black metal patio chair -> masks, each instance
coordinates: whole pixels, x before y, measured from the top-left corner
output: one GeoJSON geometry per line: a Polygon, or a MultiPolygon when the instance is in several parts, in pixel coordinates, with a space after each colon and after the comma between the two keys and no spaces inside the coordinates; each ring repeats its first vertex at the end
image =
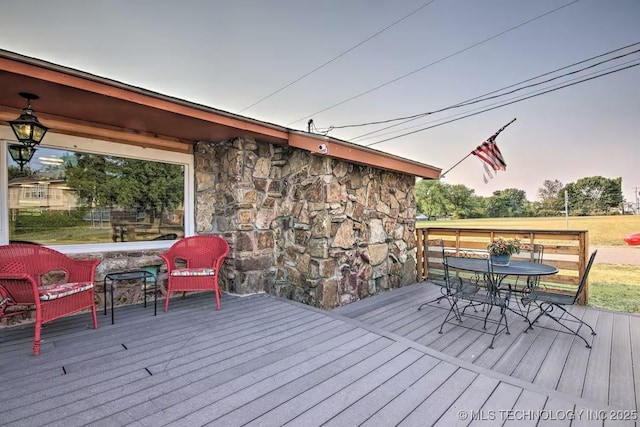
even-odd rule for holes
{"type": "MultiPolygon", "coordinates": [[[[511,260],[520,261],[524,261],[542,263],[544,251],[544,246],[541,244],[522,244],[519,253],[511,255],[511,260]]],[[[512,291],[523,293],[529,293],[539,284],[539,276],[527,276],[526,281],[522,281],[520,277],[516,277],[515,282],[512,287],[512,291]]]]}
{"type": "Polygon", "coordinates": [[[445,258],[444,243],[442,239],[428,239],[425,243],[425,254],[427,266],[427,280],[440,288],[441,295],[422,304],[418,307],[418,312],[425,306],[432,303],[440,303],[441,300],[451,298],[453,292],[447,266],[444,262],[445,258]]]}
{"type": "Polygon", "coordinates": [[[573,305],[577,303],[580,296],[583,291],[587,281],[589,273],[597,253],[597,249],[591,254],[583,275],[580,280],[578,288],[574,294],[565,294],[543,290],[536,288],[529,294],[521,299],[524,305],[535,304],[540,310],[536,317],[530,323],[530,328],[543,316],[547,316],[564,328],[565,332],[572,334],[582,339],[585,343],[587,348],[591,348],[591,346],[585,338],[579,334],[581,327],[585,326],[589,328],[592,335],[597,335],[590,325],[568,311],[565,307],[573,305]],[[565,322],[570,322],[578,324],[577,329],[571,329],[565,322]],[[557,309],[560,311],[560,316],[555,316],[553,311],[557,309]]]}
{"type": "MultiPolygon", "coordinates": [[[[486,332],[488,324],[496,324],[495,330],[491,331],[492,339],[488,348],[492,349],[496,337],[504,331],[509,334],[509,328],[506,314],[510,296],[510,289],[500,289],[489,258],[487,253],[486,259],[481,260],[486,262],[486,273],[471,273],[467,271],[456,271],[454,280],[450,263],[449,267],[452,277],[451,282],[457,282],[452,298],[453,302],[452,306],[440,327],[439,333],[442,334],[444,325],[452,322],[454,318],[458,321],[457,325],[467,327],[462,324],[465,316],[483,320],[482,329],[486,332]],[[476,314],[469,315],[465,313],[468,307],[483,306],[484,316],[476,314]],[[498,311],[499,316],[497,320],[489,318],[495,307],[498,311]]],[[[447,257],[447,261],[453,258],[460,258],[464,259],[470,257],[447,257]]]]}
{"type": "MultiPolygon", "coordinates": [[[[529,276],[523,277],[517,276],[513,278],[508,277],[503,280],[502,285],[506,285],[510,287],[512,292],[516,297],[512,298],[516,301],[517,306],[524,319],[526,322],[530,312],[531,306],[529,304],[526,308],[521,306],[521,297],[527,295],[539,285],[540,281],[540,276],[529,276]]],[[[511,255],[511,260],[543,263],[544,246],[541,244],[521,244],[519,253],[511,255]]]]}

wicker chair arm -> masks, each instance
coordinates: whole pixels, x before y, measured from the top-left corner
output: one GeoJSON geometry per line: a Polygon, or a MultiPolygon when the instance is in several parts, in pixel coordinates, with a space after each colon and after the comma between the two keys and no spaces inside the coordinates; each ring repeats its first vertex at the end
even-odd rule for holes
{"type": "Polygon", "coordinates": [[[167,269],[170,273],[171,270],[177,269],[174,261],[174,257],[171,256],[169,252],[164,252],[166,253],[162,253],[158,254],[159,257],[163,259],[166,263],[167,265],[167,269]]]}
{"type": "Polygon", "coordinates": [[[71,283],[76,282],[94,282],[96,268],[100,264],[100,260],[96,259],[83,259],[81,260],[74,260],[69,264],[68,269],[68,274],[67,281],[71,283]]]}
{"type": "Polygon", "coordinates": [[[29,273],[18,273],[0,272],[0,287],[3,287],[8,293],[12,301],[18,303],[20,302],[30,304],[32,304],[39,299],[38,283],[29,273]]]}
{"type": "Polygon", "coordinates": [[[34,281],[33,277],[29,274],[25,273],[16,273],[0,272],[0,280],[25,280],[34,281]]]}

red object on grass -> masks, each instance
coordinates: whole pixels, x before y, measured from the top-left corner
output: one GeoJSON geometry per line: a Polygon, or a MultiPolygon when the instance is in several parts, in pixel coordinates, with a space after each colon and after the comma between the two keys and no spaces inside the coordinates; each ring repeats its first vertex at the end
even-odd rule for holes
{"type": "Polygon", "coordinates": [[[624,236],[624,241],[629,245],[640,245],[640,233],[637,233],[629,235],[625,237],[624,236]]]}

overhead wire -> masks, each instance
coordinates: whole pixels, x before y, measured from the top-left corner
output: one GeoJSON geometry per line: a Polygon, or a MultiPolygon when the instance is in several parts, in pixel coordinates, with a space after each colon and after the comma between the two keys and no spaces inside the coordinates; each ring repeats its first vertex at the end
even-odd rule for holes
{"type": "MultiPolygon", "coordinates": [[[[580,72],[629,55],[640,52],[640,49],[595,63],[580,69],[560,75],[544,81],[522,87],[499,95],[491,96],[492,95],[558,72],[611,54],[640,44],[640,41],[632,44],[603,53],[542,74],[521,81],[487,93],[439,109],[412,115],[383,120],[336,126],[331,125],[328,129],[332,130],[359,127],[390,123],[396,121],[403,121],[401,124],[430,115],[465,106],[506,95],[514,92],[545,83],[580,72]]],[[[352,139],[357,139],[361,136],[357,136],[352,139]]],[[[380,129],[382,130],[389,128],[392,126],[380,129]]]]}
{"type": "MultiPolygon", "coordinates": [[[[431,123],[435,123],[453,117],[466,118],[477,114],[467,114],[467,113],[480,110],[478,114],[511,104],[563,88],[569,86],[609,74],[611,74],[611,72],[596,76],[591,78],[585,79],[585,77],[592,76],[603,71],[612,70],[613,68],[639,61],[639,63],[635,64],[630,67],[624,67],[621,69],[613,70],[613,72],[621,71],[625,69],[640,65],[640,61],[639,59],[635,59],[613,66],[579,77],[560,83],[530,92],[526,94],[510,98],[507,101],[514,101],[502,104],[495,108],[487,108],[501,103],[502,101],[492,103],[482,107],[478,107],[464,112],[412,126],[385,133],[377,136],[384,136],[407,130],[416,128],[431,123]],[[558,89],[547,90],[551,88],[556,88],[558,89]],[[567,84],[570,82],[575,82],[577,83],[567,84]],[[529,96],[534,93],[536,95],[529,96]],[[521,99],[520,96],[524,96],[521,99]]],[[[451,120],[426,128],[428,129],[452,122],[457,120],[451,120]]],[[[363,144],[364,146],[375,145],[386,140],[381,140],[371,144],[363,144]]],[[[396,138],[388,138],[392,140],[396,138]]],[[[404,136],[404,134],[399,136],[404,136]]]]}
{"type": "Polygon", "coordinates": [[[239,111],[238,113],[241,113],[259,104],[293,85],[319,70],[330,64],[371,40],[387,30],[403,21],[421,10],[435,1],[436,0],[430,0],[408,14],[395,21],[389,25],[373,34],[357,44],[317,67],[306,73],[282,87],[272,92],[255,102],[239,111]]]}
{"type": "MultiPolygon", "coordinates": [[[[531,81],[556,72],[599,57],[639,44],[640,42],[616,50],[590,58],[550,72],[541,74],[537,76],[484,94],[440,109],[410,116],[406,118],[400,118],[401,122],[387,126],[350,138],[352,142],[369,139],[381,135],[376,135],[384,131],[433,114],[494,99],[514,93],[518,91],[536,86],[574,74],[581,72],[593,67],[640,52],[640,49],[626,54],[620,55],[580,69],[534,84],[524,86],[504,93],[499,93],[516,86],[531,81]],[[497,93],[501,94],[492,96],[486,96],[497,93]]],[[[336,127],[330,127],[329,130],[344,128],[336,125],[336,127]]],[[[398,131],[393,131],[382,134],[385,135],[398,131]]],[[[391,119],[390,121],[395,121],[395,119],[391,119]]],[[[386,121],[380,121],[381,124],[386,121]]]]}
{"type": "MultiPolygon", "coordinates": [[[[427,122],[403,128],[373,136],[370,136],[366,138],[360,138],[362,140],[389,135],[408,130],[417,128],[426,124],[435,123],[448,118],[461,116],[473,111],[483,110],[487,107],[496,105],[504,101],[499,101],[480,107],[475,108],[467,111],[442,118],[437,119],[427,122]]],[[[600,72],[610,70],[616,67],[637,61],[637,59],[633,59],[601,70],[595,71],[592,73],[560,83],[543,88],[524,94],[524,96],[539,92],[551,88],[560,86],[570,82],[576,81],[585,77],[592,76],[600,72]]],[[[518,97],[522,95],[520,95],[508,99],[509,101],[520,98],[518,97]]],[[[354,142],[354,140],[350,138],[349,142],[354,142]]],[[[366,146],[368,144],[362,144],[366,146]]]]}
{"type": "MultiPolygon", "coordinates": [[[[465,115],[447,121],[392,137],[364,145],[368,147],[399,138],[420,132],[470,117],[510,105],[529,99],[562,89],[568,87],[618,72],[635,67],[640,65],[640,59],[637,63],[618,68],[618,69],[606,72],[570,83],[566,84],[558,84],[561,86],[546,90],[508,102],[489,108],[487,108],[470,114],[460,113],[465,115]]],[[[636,60],[626,62],[628,63],[636,60]]]]}
{"type": "Polygon", "coordinates": [[[339,106],[356,99],[394,83],[444,61],[467,51],[526,25],[576,3],[581,0],[573,0],[573,1],[544,13],[500,32],[481,41],[473,44],[453,53],[398,77],[367,90],[320,110],[290,122],[285,126],[288,126],[339,106]]]}

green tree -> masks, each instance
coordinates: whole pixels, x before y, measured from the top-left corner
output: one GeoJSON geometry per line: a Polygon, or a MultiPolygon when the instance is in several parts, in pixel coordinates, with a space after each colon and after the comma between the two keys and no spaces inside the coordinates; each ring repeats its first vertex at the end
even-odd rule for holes
{"type": "Polygon", "coordinates": [[[526,192],[523,190],[512,188],[495,191],[492,196],[490,196],[487,202],[487,215],[492,218],[509,217],[513,217],[532,216],[532,210],[530,204],[526,198],[526,192]]]}
{"type": "Polygon", "coordinates": [[[447,190],[445,184],[437,180],[428,180],[422,179],[416,185],[416,203],[418,211],[430,217],[443,217],[447,215],[447,190]]]}
{"type": "Polygon", "coordinates": [[[447,205],[450,209],[451,214],[455,218],[471,218],[480,216],[478,198],[475,194],[475,191],[461,184],[460,184],[446,186],[448,199],[447,205]]]}
{"type": "Polygon", "coordinates": [[[564,193],[563,191],[564,187],[562,183],[556,179],[557,180],[545,180],[542,187],[538,191],[538,198],[540,199],[540,203],[536,205],[535,209],[540,216],[556,216],[564,207],[564,193]]]}
{"type": "Polygon", "coordinates": [[[184,198],[184,186],[182,166],[149,161],[91,154],[75,153],[75,162],[69,161],[65,163],[65,171],[68,185],[77,192],[78,196],[90,206],[99,206],[108,207],[117,205],[127,209],[150,210],[152,216],[168,208],[174,208],[182,205],[184,198]]]}
{"type": "Polygon", "coordinates": [[[18,166],[12,165],[8,167],[8,180],[10,181],[13,179],[23,177],[30,177],[34,175],[34,173],[30,167],[31,166],[25,165],[21,170],[18,166]]]}
{"type": "Polygon", "coordinates": [[[623,201],[622,189],[621,185],[622,179],[621,177],[613,179],[605,178],[601,176],[594,176],[582,178],[573,183],[567,184],[566,189],[568,194],[570,211],[572,215],[594,215],[605,214],[614,208],[621,208],[623,201]]]}
{"type": "Polygon", "coordinates": [[[70,161],[65,162],[65,173],[68,185],[77,193],[78,197],[91,207],[100,206],[111,206],[116,202],[117,196],[117,186],[114,185],[113,181],[118,175],[116,162],[112,157],[92,154],[79,153],[75,153],[75,163],[70,161]]]}
{"type": "MultiPolygon", "coordinates": [[[[151,214],[161,213],[168,208],[175,208],[182,205],[184,198],[184,191],[182,166],[132,159],[119,159],[119,177],[115,182],[118,187],[117,201],[119,205],[131,208],[150,210],[151,214]]],[[[156,218],[151,217],[151,223],[156,218]]]]}

